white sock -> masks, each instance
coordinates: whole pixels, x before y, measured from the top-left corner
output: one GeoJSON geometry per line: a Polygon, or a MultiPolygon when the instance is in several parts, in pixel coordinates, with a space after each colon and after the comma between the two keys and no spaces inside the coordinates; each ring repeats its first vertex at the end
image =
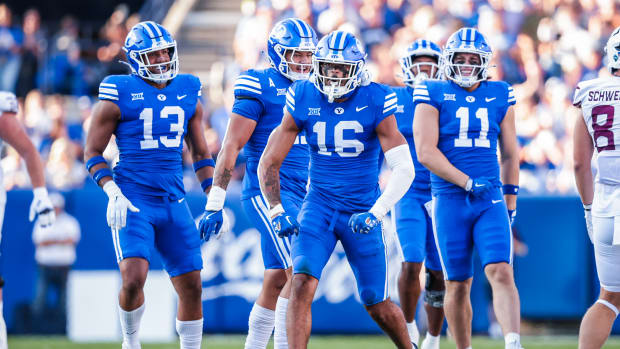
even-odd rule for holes
{"type": "Polygon", "coordinates": [[[417,346],[419,341],[419,332],[415,320],[411,321],[413,322],[407,323],[407,327],[411,342],[417,346]]]}
{"type": "Polygon", "coordinates": [[[520,336],[518,333],[510,332],[505,335],[505,348],[508,349],[520,349],[521,347],[520,340],[520,336]]]}
{"type": "Polygon", "coordinates": [[[274,349],[288,349],[287,335],[286,328],[286,321],[287,309],[289,300],[287,298],[279,297],[276,304],[275,317],[274,344],[274,349]]]}
{"type": "Polygon", "coordinates": [[[180,339],[180,349],[200,349],[201,345],[203,329],[203,318],[197,320],[183,321],[176,319],[176,330],[179,335],[180,339]]]}
{"type": "Polygon", "coordinates": [[[275,316],[275,311],[262,307],[255,303],[252,308],[248,321],[249,329],[245,344],[245,349],[262,349],[266,348],[269,341],[269,339],[274,328],[275,316]]]}
{"type": "Polygon", "coordinates": [[[6,325],[3,316],[3,303],[4,302],[0,301],[0,349],[6,349],[8,348],[7,339],[6,325]]]}
{"type": "Polygon", "coordinates": [[[123,342],[126,348],[131,349],[139,349],[141,348],[139,340],[139,331],[141,318],[144,312],[145,306],[144,302],[141,306],[136,309],[131,311],[127,311],[123,310],[120,306],[120,304],[118,308],[122,333],[123,337],[123,342]]]}

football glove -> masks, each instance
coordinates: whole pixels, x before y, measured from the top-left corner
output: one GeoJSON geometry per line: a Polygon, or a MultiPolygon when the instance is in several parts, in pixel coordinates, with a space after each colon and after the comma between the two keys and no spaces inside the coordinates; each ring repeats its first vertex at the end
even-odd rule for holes
{"type": "Polygon", "coordinates": [[[288,237],[292,235],[298,235],[300,230],[300,226],[296,219],[285,212],[281,204],[278,204],[269,211],[271,218],[271,224],[276,234],[281,238],[288,237]]]}
{"type": "Polygon", "coordinates": [[[513,210],[508,209],[508,215],[510,223],[511,228],[513,224],[516,216],[516,210],[517,209],[513,210]]]}
{"type": "Polygon", "coordinates": [[[200,236],[203,241],[207,242],[213,235],[216,239],[220,239],[229,229],[229,220],[224,209],[218,210],[205,210],[204,214],[200,221],[199,226],[200,236]]]}
{"type": "Polygon", "coordinates": [[[349,220],[348,224],[351,229],[354,233],[368,234],[375,228],[380,225],[380,221],[373,214],[369,212],[364,212],[362,213],[358,213],[352,214],[349,220]]]}
{"type": "Polygon", "coordinates": [[[131,203],[123,194],[114,181],[110,180],[104,184],[103,189],[109,198],[108,202],[106,218],[109,227],[115,230],[119,230],[126,226],[127,216],[127,210],[134,212],[140,212],[140,210],[131,203]]]}
{"type": "Polygon", "coordinates": [[[465,190],[469,193],[475,198],[483,197],[487,192],[493,188],[492,183],[487,179],[483,177],[478,178],[469,178],[466,184],[465,190]]]}
{"type": "Polygon", "coordinates": [[[591,204],[587,204],[589,205],[583,205],[587,231],[589,237],[592,242],[593,234],[593,226],[592,221],[591,204]]]}
{"type": "Polygon", "coordinates": [[[46,227],[54,223],[56,217],[54,209],[52,203],[49,199],[47,189],[44,187],[38,187],[33,189],[34,198],[30,205],[29,214],[29,221],[33,221],[38,215],[37,223],[42,227],[46,227]]]}

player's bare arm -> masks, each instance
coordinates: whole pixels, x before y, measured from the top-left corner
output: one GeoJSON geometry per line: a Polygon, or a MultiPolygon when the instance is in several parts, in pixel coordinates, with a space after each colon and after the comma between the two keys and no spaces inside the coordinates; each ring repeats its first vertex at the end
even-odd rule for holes
{"type": "MultiPolygon", "coordinates": [[[[95,106],[93,110],[91,121],[87,136],[84,154],[84,161],[86,162],[94,156],[101,156],[109,143],[110,139],[116,128],[120,117],[120,109],[115,103],[108,101],[99,101],[95,106]]],[[[89,173],[92,175],[97,171],[103,168],[108,167],[107,163],[103,162],[92,166],[89,173]]],[[[112,178],[108,176],[101,179],[98,183],[101,187],[112,178]]]]}
{"type": "Polygon", "coordinates": [[[578,192],[584,205],[590,205],[593,200],[593,180],[591,166],[591,161],[594,148],[593,142],[586,125],[583,117],[578,117],[575,123],[574,132],[574,140],[573,154],[575,179],[578,192]]]}
{"type": "Polygon", "coordinates": [[[256,121],[242,116],[232,112],[224,138],[222,147],[217,159],[214,178],[214,185],[226,190],[231,179],[237,158],[241,150],[249,140],[256,126],[256,121]]]}
{"type": "MultiPolygon", "coordinates": [[[[516,135],[515,122],[515,116],[514,109],[511,105],[507,111],[505,116],[500,125],[499,145],[501,157],[500,169],[501,171],[501,179],[503,184],[518,186],[519,182],[519,153],[516,135]]],[[[506,194],[504,196],[508,210],[512,210],[516,209],[516,195],[506,194]]]]}
{"type": "Polygon", "coordinates": [[[421,103],[416,106],[413,128],[416,151],[419,162],[432,172],[444,179],[465,189],[469,177],[464,173],[452,165],[442,152],[437,147],[439,135],[439,113],[437,109],[429,104],[421,103]]]}
{"type": "Polygon", "coordinates": [[[15,113],[5,112],[0,117],[0,138],[5,141],[15,149],[25,160],[27,169],[33,188],[44,187],[45,183],[43,167],[43,163],[36,149],[30,140],[23,128],[15,113]]]}
{"type": "MultiPolygon", "coordinates": [[[[194,114],[188,123],[188,130],[185,138],[192,157],[193,162],[196,163],[205,159],[211,159],[211,157],[205,137],[204,137],[202,120],[203,110],[202,104],[198,101],[196,105],[196,109],[194,114]]],[[[201,182],[208,178],[212,178],[214,170],[212,166],[204,166],[196,171],[196,175],[199,181],[201,182]]],[[[212,186],[208,186],[205,191],[208,193],[212,186]]]]}
{"type": "Polygon", "coordinates": [[[395,147],[402,145],[407,145],[406,141],[402,134],[399,132],[397,124],[396,119],[394,115],[390,115],[383,120],[378,124],[376,128],[376,132],[378,137],[384,153],[395,147]]]}
{"type": "Polygon", "coordinates": [[[279,170],[283,162],[294,143],[296,137],[300,130],[299,130],[290,113],[285,110],[281,124],[276,128],[270,136],[260,161],[258,169],[258,173],[261,190],[271,208],[281,203],[279,170]]]}

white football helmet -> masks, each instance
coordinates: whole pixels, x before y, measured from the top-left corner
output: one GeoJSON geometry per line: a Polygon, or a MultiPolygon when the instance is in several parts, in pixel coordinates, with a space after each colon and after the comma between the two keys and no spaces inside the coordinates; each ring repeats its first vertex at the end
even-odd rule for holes
{"type": "Polygon", "coordinates": [[[620,69],[620,27],[617,27],[610,36],[605,47],[605,51],[607,58],[607,66],[609,70],[613,75],[613,69],[620,69]]]}

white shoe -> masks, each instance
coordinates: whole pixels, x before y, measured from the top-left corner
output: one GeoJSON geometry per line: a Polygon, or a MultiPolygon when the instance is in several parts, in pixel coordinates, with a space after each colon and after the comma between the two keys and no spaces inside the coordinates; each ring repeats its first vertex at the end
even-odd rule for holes
{"type": "Polygon", "coordinates": [[[438,349],[440,348],[439,341],[435,342],[434,344],[430,344],[425,337],[421,345],[421,349],[438,349]]]}
{"type": "Polygon", "coordinates": [[[133,346],[126,342],[123,342],[122,345],[122,349],[141,349],[141,345],[140,344],[134,345],[133,346]]]}

